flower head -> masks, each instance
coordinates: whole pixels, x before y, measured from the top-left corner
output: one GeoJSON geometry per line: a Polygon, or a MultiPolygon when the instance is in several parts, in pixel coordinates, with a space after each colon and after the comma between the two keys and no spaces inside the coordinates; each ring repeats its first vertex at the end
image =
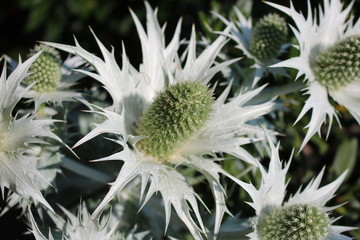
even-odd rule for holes
{"type": "Polygon", "coordinates": [[[309,3],[307,18],[295,10],[293,5],[291,4],[290,8],[267,2],[268,4],[282,11],[290,16],[296,25],[292,29],[299,43],[298,47],[300,51],[300,55],[274,65],[276,67],[290,67],[298,70],[298,77],[305,75],[305,81],[307,81],[306,94],[310,95],[303,108],[296,122],[300,120],[309,110],[312,110],[311,120],[307,126],[308,130],[301,147],[302,149],[310,139],[316,132],[320,133],[320,127],[328,117],[330,127],[334,116],[338,120],[335,110],[329,101],[329,95],[338,103],[345,106],[360,124],[360,110],[359,99],[360,82],[359,78],[360,70],[359,34],[360,20],[353,24],[353,18],[348,16],[353,3],[344,8],[340,0],[324,0],[323,8],[319,8],[319,14],[314,14],[309,3]]]}
{"type": "Polygon", "coordinates": [[[354,229],[349,227],[331,225],[338,219],[331,218],[330,211],[338,207],[329,207],[325,206],[328,201],[334,197],[334,194],[346,176],[346,171],[333,182],[325,186],[319,187],[324,172],[324,168],[318,176],[311,181],[303,190],[299,189],[296,194],[292,196],[285,202],[284,200],[287,186],[286,175],[291,162],[290,160],[284,167],[280,160],[278,152],[279,145],[276,147],[270,143],[271,151],[271,157],[268,172],[263,166],[259,166],[262,176],[261,186],[257,189],[253,185],[241,181],[237,181],[247,192],[253,201],[249,205],[255,210],[256,215],[253,221],[253,232],[249,234],[250,239],[255,240],[263,240],[278,239],[282,240],[289,239],[302,239],[306,240],[315,239],[321,240],[340,239],[351,239],[340,233],[354,229]]]}
{"type": "Polygon", "coordinates": [[[61,79],[61,58],[59,52],[55,49],[49,46],[45,45],[37,45],[30,51],[29,58],[38,52],[42,51],[42,53],[35,61],[30,67],[29,71],[34,73],[32,75],[28,76],[24,82],[29,85],[34,84],[32,89],[38,92],[50,92],[56,89],[61,79]]]}
{"type": "Polygon", "coordinates": [[[286,42],[288,33],[287,25],[285,19],[274,13],[271,13],[261,18],[253,28],[249,43],[249,50],[259,61],[265,62],[270,60],[276,57],[281,49],[282,45],[286,42]]]}
{"type": "Polygon", "coordinates": [[[312,68],[316,79],[321,85],[331,91],[334,90],[338,90],[347,85],[359,79],[360,75],[360,36],[356,35],[354,36],[350,36],[338,42],[324,51],[320,52],[314,59],[312,64],[312,68]]]}
{"type": "Polygon", "coordinates": [[[97,112],[105,117],[105,121],[99,124],[74,146],[77,146],[102,133],[112,133],[118,136],[114,141],[123,147],[122,151],[98,160],[120,160],[124,162],[119,174],[105,197],[92,215],[97,216],[101,211],[117,194],[126,184],[137,176],[141,176],[141,198],[144,205],[155,192],[160,192],[164,201],[166,226],[169,224],[172,205],[180,218],[187,226],[195,239],[201,239],[205,229],[202,221],[197,199],[199,198],[190,184],[187,177],[177,167],[181,165],[192,168],[204,175],[210,184],[216,204],[216,214],[215,233],[218,232],[223,214],[228,211],[225,204],[225,193],[219,181],[219,173],[228,175],[215,160],[219,160],[215,153],[229,153],[255,165],[258,161],[240,146],[260,139],[264,129],[246,123],[267,113],[272,109],[273,103],[269,102],[257,105],[246,105],[250,99],[260,92],[262,88],[237,95],[230,102],[225,102],[231,87],[230,84],[219,98],[215,99],[208,85],[213,76],[222,69],[238,59],[232,60],[214,65],[215,58],[226,41],[225,37],[221,36],[197,56],[196,49],[195,28],[192,32],[187,51],[187,60],[183,63],[178,55],[180,24],[178,24],[173,38],[169,44],[165,46],[164,33],[156,18],[156,13],[146,1],[147,15],[147,34],[134,13],[132,13],[140,38],[143,55],[143,60],[138,71],[130,65],[123,49],[122,70],[116,63],[113,50],[111,54],[96,37],[96,39],[103,55],[104,61],[86,51],[76,42],[76,47],[51,43],[47,44],[80,56],[92,63],[97,73],[81,71],[102,83],[111,96],[113,101],[111,106],[97,112]],[[249,134],[257,134],[258,137],[248,137],[249,134]],[[205,158],[206,154],[214,156],[212,158],[205,158]]]}
{"type": "Polygon", "coordinates": [[[237,17],[237,21],[233,22],[216,13],[214,14],[226,24],[231,27],[231,31],[226,35],[237,43],[236,47],[241,50],[250,59],[256,61],[252,68],[255,68],[254,75],[250,77],[253,81],[252,86],[255,86],[259,80],[266,71],[270,72],[274,74],[286,75],[282,68],[269,68],[267,67],[280,61],[276,58],[288,47],[287,41],[288,29],[285,19],[277,14],[271,13],[260,18],[257,23],[253,25],[251,17],[246,18],[238,8],[233,7],[237,17]]]}
{"type": "MultiPolygon", "coordinates": [[[[76,81],[85,76],[81,73],[72,71],[73,68],[77,68],[84,64],[84,60],[78,56],[72,57],[68,57],[63,63],[59,52],[54,48],[44,44],[38,44],[32,49],[28,55],[30,57],[37,53],[41,52],[40,56],[34,61],[29,70],[32,74],[26,77],[25,79],[19,87],[20,91],[31,85],[31,89],[27,91],[22,96],[29,99],[29,101],[34,101],[35,105],[35,110],[37,110],[42,103],[50,102],[59,105],[64,101],[78,100],[86,104],[88,103],[82,98],[81,93],[69,89],[76,83],[76,81]]],[[[10,59],[8,59],[15,67],[16,63],[10,59]]]]}
{"type": "Polygon", "coordinates": [[[29,75],[27,72],[30,66],[42,52],[39,52],[23,63],[20,62],[11,74],[7,78],[6,63],[3,69],[0,79],[0,186],[2,194],[4,195],[4,189],[7,188],[14,192],[24,199],[30,201],[34,201],[39,202],[50,209],[52,209],[39,191],[50,185],[47,179],[36,167],[37,157],[30,153],[34,144],[45,143],[41,138],[51,138],[61,142],[57,136],[51,132],[48,126],[56,120],[43,119],[37,120],[34,115],[28,114],[21,117],[11,115],[15,106],[22,96],[15,93],[21,81],[29,75]]]}
{"type": "Polygon", "coordinates": [[[193,134],[202,128],[209,119],[210,115],[213,111],[212,105],[214,104],[212,93],[207,86],[194,82],[184,82],[169,86],[165,91],[158,94],[149,108],[144,114],[139,124],[138,131],[139,135],[147,136],[148,137],[140,141],[137,145],[145,154],[153,157],[160,161],[169,161],[172,157],[171,155],[187,141],[190,139],[193,134]]]}

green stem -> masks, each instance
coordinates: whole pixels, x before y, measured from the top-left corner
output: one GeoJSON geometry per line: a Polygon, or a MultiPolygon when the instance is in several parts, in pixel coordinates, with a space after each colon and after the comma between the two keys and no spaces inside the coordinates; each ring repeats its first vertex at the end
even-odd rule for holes
{"type": "Polygon", "coordinates": [[[260,94],[253,98],[251,102],[252,104],[265,102],[280,95],[284,95],[299,91],[304,88],[306,87],[306,83],[302,81],[298,80],[300,81],[296,81],[280,86],[274,86],[266,88],[260,94]]]}
{"type": "Polygon", "coordinates": [[[103,184],[106,184],[113,180],[113,178],[104,173],[84,165],[77,162],[69,158],[66,157],[62,159],[61,166],[69,170],[82,176],[90,179],[103,184]]]}

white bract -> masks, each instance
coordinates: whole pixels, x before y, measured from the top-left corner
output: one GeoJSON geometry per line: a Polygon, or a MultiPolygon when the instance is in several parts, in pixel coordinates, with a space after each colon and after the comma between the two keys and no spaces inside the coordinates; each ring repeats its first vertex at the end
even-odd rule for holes
{"type": "MultiPolygon", "coordinates": [[[[80,204],[79,209],[77,216],[76,216],[66,209],[60,206],[66,217],[66,219],[62,218],[61,216],[49,213],[56,227],[57,228],[53,230],[60,232],[63,240],[109,240],[117,234],[116,232],[117,224],[110,227],[108,224],[110,218],[105,216],[97,219],[92,219],[85,205],[86,204],[80,204]]],[[[30,209],[29,210],[29,216],[32,228],[32,232],[36,240],[52,240],[53,238],[52,234],[50,230],[49,231],[48,237],[45,237],[38,227],[36,222],[30,209]]]]}
{"type": "Polygon", "coordinates": [[[237,181],[239,185],[243,187],[251,197],[252,201],[249,205],[255,210],[256,214],[253,220],[253,232],[248,235],[251,240],[264,240],[277,239],[281,240],[294,239],[312,240],[310,239],[325,240],[335,239],[339,240],[352,239],[340,233],[354,229],[350,227],[332,225],[338,218],[334,219],[329,216],[330,212],[339,206],[331,207],[324,206],[328,201],[334,197],[334,194],[346,176],[346,171],[333,182],[321,187],[319,187],[324,172],[324,168],[302,191],[300,188],[295,195],[291,196],[288,201],[284,202],[287,184],[286,177],[291,161],[284,166],[279,157],[279,145],[276,147],[270,142],[271,152],[271,157],[268,172],[261,164],[259,167],[262,177],[261,185],[258,189],[253,185],[241,181],[237,181]]]}
{"type": "Polygon", "coordinates": [[[296,25],[292,29],[298,42],[298,47],[300,55],[274,65],[274,67],[287,67],[294,68],[298,70],[297,78],[304,75],[304,79],[307,83],[306,94],[310,95],[303,108],[296,122],[300,120],[309,110],[312,110],[311,120],[307,126],[308,130],[301,147],[301,150],[316,132],[320,133],[320,127],[328,118],[329,122],[329,132],[334,117],[338,120],[336,111],[329,101],[329,95],[337,102],[346,107],[356,120],[360,123],[360,97],[358,93],[360,90],[360,49],[359,45],[360,41],[358,36],[360,29],[360,20],[353,24],[353,17],[348,17],[353,3],[345,8],[339,0],[324,0],[323,8],[319,8],[318,14],[314,13],[309,2],[308,9],[308,15],[306,18],[300,13],[295,10],[292,3],[289,8],[273,3],[268,2],[268,4],[282,11],[290,16],[296,25]]]}
{"type": "MultiPolygon", "coordinates": [[[[27,163],[30,164],[39,171],[42,176],[47,180],[38,182],[38,188],[44,190],[46,193],[46,190],[55,190],[51,184],[55,179],[58,173],[62,172],[58,164],[61,162],[62,154],[60,154],[60,146],[47,145],[35,145],[30,148],[26,151],[27,156],[31,156],[33,160],[27,163]]],[[[16,206],[17,208],[22,210],[21,215],[25,213],[28,207],[29,201],[23,198],[16,193],[10,193],[6,199],[6,206],[0,210],[0,217],[10,210],[16,206]]],[[[36,206],[39,211],[41,206],[36,206]]]]}
{"type": "Polygon", "coordinates": [[[45,143],[41,138],[47,137],[61,141],[57,136],[50,131],[49,126],[56,120],[45,119],[37,120],[33,114],[27,114],[20,117],[16,114],[13,117],[13,111],[21,96],[29,89],[24,89],[23,93],[15,94],[21,81],[30,74],[27,72],[30,66],[36,59],[40,53],[21,63],[21,61],[11,74],[7,78],[6,64],[4,65],[2,73],[0,77],[0,186],[3,197],[4,195],[4,189],[8,188],[25,200],[39,202],[48,208],[52,209],[42,195],[40,191],[50,185],[47,179],[36,167],[34,163],[38,159],[31,153],[33,144],[41,144],[45,143]]]}
{"type": "Polygon", "coordinates": [[[196,49],[195,30],[193,29],[187,50],[187,57],[185,63],[181,62],[178,52],[180,43],[179,39],[181,22],[179,22],[171,42],[166,47],[164,34],[165,28],[161,28],[156,18],[157,10],[153,11],[146,1],[147,17],[147,33],[144,29],[136,15],[131,11],[140,39],[143,56],[143,60],[138,71],[129,63],[124,49],[122,55],[122,68],[119,67],[114,58],[114,51],[109,52],[95,36],[103,56],[103,60],[86,51],[76,42],[76,46],[51,43],[46,44],[82,57],[94,67],[96,73],[79,70],[99,81],[109,93],[113,101],[109,108],[100,108],[96,113],[105,117],[106,121],[95,125],[94,129],[78,142],[75,147],[103,133],[113,133],[118,137],[112,140],[122,146],[123,150],[110,156],[99,159],[96,161],[119,160],[124,162],[119,174],[105,197],[93,213],[93,217],[98,216],[102,210],[118,193],[126,185],[136,177],[141,176],[141,197],[143,206],[155,192],[161,193],[164,203],[166,222],[166,229],[169,224],[172,206],[191,232],[195,239],[202,239],[205,231],[198,204],[199,197],[188,181],[193,177],[182,174],[180,166],[191,167],[206,177],[211,188],[216,205],[215,236],[218,231],[224,214],[228,211],[225,204],[225,192],[219,180],[219,173],[229,176],[216,161],[221,160],[215,153],[227,153],[257,166],[257,160],[239,146],[263,139],[264,129],[247,123],[271,111],[274,102],[268,102],[256,105],[247,105],[248,101],[258,94],[264,87],[235,96],[230,101],[226,102],[231,86],[229,85],[216,101],[208,85],[214,75],[237,59],[215,64],[215,58],[226,41],[225,37],[221,36],[197,56],[196,49]]]}

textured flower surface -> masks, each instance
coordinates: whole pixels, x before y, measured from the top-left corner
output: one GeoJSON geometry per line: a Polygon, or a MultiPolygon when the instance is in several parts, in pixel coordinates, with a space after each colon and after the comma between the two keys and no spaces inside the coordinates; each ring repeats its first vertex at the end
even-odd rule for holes
{"type": "Polygon", "coordinates": [[[219,14],[215,13],[216,16],[227,25],[232,27],[230,33],[224,33],[238,44],[235,46],[242,51],[250,59],[254,60],[255,64],[252,66],[255,70],[254,74],[251,78],[252,82],[252,86],[255,86],[258,81],[263,75],[267,71],[273,74],[286,75],[285,71],[281,67],[277,68],[269,68],[267,67],[280,61],[276,58],[290,46],[287,42],[288,28],[285,19],[277,14],[269,14],[263,17],[255,24],[252,23],[252,17],[246,18],[242,12],[236,7],[233,8],[237,18],[235,22],[228,20],[219,14]]]}
{"type": "Polygon", "coordinates": [[[277,239],[281,240],[290,239],[301,239],[306,240],[315,239],[319,240],[342,239],[352,239],[340,233],[354,229],[350,227],[331,225],[339,218],[334,219],[330,217],[330,212],[339,206],[331,207],[324,206],[328,201],[334,197],[334,194],[341,184],[345,177],[346,171],[334,181],[325,186],[319,187],[324,172],[324,168],[316,178],[312,179],[311,181],[303,190],[299,189],[296,194],[290,197],[288,201],[284,202],[287,184],[286,177],[291,161],[284,166],[280,160],[278,151],[279,145],[276,147],[270,142],[271,152],[271,157],[268,172],[261,164],[259,167],[262,177],[261,186],[257,189],[253,185],[241,181],[237,181],[247,192],[253,201],[249,205],[255,210],[256,215],[253,221],[253,232],[248,235],[252,240],[264,240],[277,239]]]}
{"type": "MultiPolygon", "coordinates": [[[[21,91],[31,85],[32,85],[31,89],[27,91],[22,96],[29,99],[29,101],[34,101],[35,105],[35,110],[37,110],[42,103],[53,103],[59,105],[64,101],[70,101],[77,100],[87,104],[87,103],[82,97],[81,93],[69,89],[84,75],[78,72],[73,72],[72,69],[81,67],[85,63],[83,59],[77,56],[73,57],[68,57],[63,63],[58,51],[55,48],[42,44],[36,46],[29,52],[29,57],[41,51],[43,53],[34,61],[29,70],[32,74],[25,79],[19,87],[19,91],[21,91]]],[[[10,59],[8,59],[14,67],[16,63],[10,59]]]]}
{"type": "Polygon", "coordinates": [[[3,69],[0,79],[0,185],[2,194],[4,195],[4,189],[7,188],[18,195],[25,200],[39,202],[48,208],[52,209],[42,195],[40,191],[50,185],[47,179],[36,167],[34,163],[38,160],[31,151],[33,144],[45,143],[42,138],[51,138],[61,142],[59,138],[49,130],[49,126],[56,120],[40,119],[42,120],[35,119],[34,115],[29,114],[19,117],[16,115],[12,116],[15,106],[22,96],[14,93],[18,90],[17,88],[22,80],[29,75],[27,72],[31,64],[35,61],[39,54],[35,55],[23,63],[20,62],[14,71],[7,77],[6,63],[3,69]]]}
{"type": "Polygon", "coordinates": [[[119,174],[104,199],[94,211],[93,216],[96,217],[101,211],[117,194],[123,187],[136,177],[141,176],[141,198],[144,205],[155,192],[160,192],[164,201],[166,228],[169,224],[172,207],[191,232],[195,239],[202,239],[205,231],[198,204],[198,196],[188,181],[192,176],[183,175],[180,166],[192,168],[202,174],[209,182],[216,204],[215,235],[218,231],[224,214],[228,211],[225,204],[225,193],[219,181],[219,173],[229,176],[216,161],[221,160],[215,153],[228,153],[257,166],[257,160],[240,146],[261,139],[265,135],[262,127],[249,125],[248,121],[258,118],[271,111],[273,105],[272,101],[256,105],[246,104],[262,90],[262,87],[233,97],[230,101],[226,102],[231,86],[227,88],[216,100],[208,84],[215,74],[236,60],[227,61],[215,65],[214,60],[227,39],[221,36],[197,56],[196,49],[195,31],[194,28],[188,46],[186,59],[183,65],[178,54],[181,21],[177,26],[174,36],[166,47],[165,43],[164,30],[160,26],[156,18],[156,13],[146,1],[147,15],[147,33],[136,16],[131,12],[136,25],[142,47],[143,59],[138,71],[130,65],[124,49],[122,55],[122,69],[116,64],[113,51],[109,52],[95,36],[104,58],[103,60],[87,52],[76,41],[76,46],[71,46],[53,43],[45,43],[52,46],[82,57],[94,66],[96,73],[81,71],[102,83],[114,101],[110,107],[100,109],[97,113],[103,115],[106,120],[96,125],[94,129],[76,144],[75,147],[102,133],[114,133],[119,138],[112,140],[122,146],[123,150],[96,161],[119,160],[124,162],[119,174]]]}
{"type": "Polygon", "coordinates": [[[341,105],[345,106],[354,117],[360,124],[360,100],[358,92],[360,91],[360,59],[359,38],[360,20],[353,24],[353,18],[349,16],[353,3],[344,8],[340,0],[324,0],[322,9],[321,7],[316,15],[309,4],[308,7],[308,15],[306,18],[300,13],[295,10],[292,4],[289,8],[273,3],[268,2],[268,4],[282,11],[290,16],[296,25],[292,29],[298,41],[298,47],[300,52],[299,56],[284,61],[274,65],[274,67],[288,67],[298,69],[298,77],[305,75],[304,81],[307,81],[306,94],[310,95],[303,108],[296,122],[300,120],[309,110],[312,110],[311,120],[307,126],[308,130],[301,147],[301,150],[316,132],[320,133],[320,127],[328,118],[330,127],[334,117],[338,120],[335,109],[329,102],[329,95],[337,102],[341,105]]]}

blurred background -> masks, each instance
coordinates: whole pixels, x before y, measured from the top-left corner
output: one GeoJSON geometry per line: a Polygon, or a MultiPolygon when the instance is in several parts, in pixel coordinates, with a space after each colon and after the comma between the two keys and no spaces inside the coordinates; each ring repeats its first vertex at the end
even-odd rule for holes
{"type": "MultiPolygon", "coordinates": [[[[88,26],[92,28],[105,45],[112,45],[120,52],[121,41],[125,42],[129,57],[135,59],[131,61],[140,61],[140,50],[138,37],[129,11],[130,7],[142,21],[145,17],[144,1],[140,0],[2,0],[0,4],[0,21],[2,32],[0,42],[0,54],[6,54],[12,57],[16,57],[20,54],[25,54],[38,41],[50,41],[68,44],[73,44],[73,35],[79,40],[85,49],[96,49],[96,45],[92,38],[88,26]]],[[[229,14],[234,6],[251,0],[149,0],[153,8],[159,7],[158,18],[161,24],[167,22],[167,29],[172,33],[179,18],[183,17],[182,35],[187,38],[193,24],[201,31],[199,15],[210,15],[211,10],[229,14]]],[[[269,11],[270,7],[265,4],[260,0],[255,0],[252,15],[256,18],[269,11]]],[[[296,8],[306,12],[306,1],[293,1],[296,8]]],[[[288,5],[289,0],[280,0],[276,3],[288,5]]],[[[317,5],[319,0],[311,1],[313,5],[317,5]]]]}
{"type": "MultiPolygon", "coordinates": [[[[12,58],[17,59],[19,55],[25,58],[30,48],[33,48],[37,41],[48,41],[67,44],[74,44],[74,35],[84,48],[91,52],[97,52],[98,48],[89,30],[90,26],[104,45],[108,47],[115,46],[115,56],[120,57],[122,40],[124,42],[130,62],[137,68],[141,60],[141,53],[140,42],[129,9],[133,10],[143,24],[145,23],[145,11],[144,2],[139,0],[0,0],[0,24],[1,28],[0,47],[0,55],[6,54],[12,58]]],[[[334,199],[335,204],[350,201],[336,213],[344,216],[337,224],[342,225],[359,226],[360,207],[359,152],[360,128],[353,118],[341,108],[337,109],[345,116],[342,120],[343,127],[341,130],[335,122],[328,141],[315,136],[301,154],[296,154],[294,162],[289,174],[293,180],[289,186],[291,190],[296,189],[321,170],[322,166],[326,164],[330,170],[326,172],[326,181],[332,181],[347,164],[351,165],[353,171],[337,194],[342,199],[334,199]],[[351,163],[343,162],[344,153],[350,154],[351,163]]],[[[239,6],[252,0],[162,0],[156,1],[149,0],[150,6],[159,8],[158,17],[160,24],[168,23],[165,36],[171,38],[180,16],[183,20],[181,38],[189,38],[193,23],[200,36],[205,36],[212,40],[217,36],[209,30],[223,30],[225,26],[211,15],[210,11],[215,11],[228,18],[233,16],[233,6],[239,6]]],[[[284,113],[278,127],[282,128],[288,134],[281,139],[284,144],[283,159],[288,159],[293,146],[299,147],[304,134],[303,130],[298,126],[293,127],[293,123],[301,109],[302,103],[291,111],[284,113]]],[[[0,218],[0,232],[3,237],[5,233],[12,234],[5,239],[34,239],[30,236],[26,236],[22,234],[26,228],[24,224],[16,219],[18,213],[15,209],[0,218]]],[[[251,15],[255,20],[273,10],[260,0],[254,0],[251,15]]],[[[306,14],[306,1],[293,1],[296,8],[306,14]]],[[[230,209],[238,211],[236,202],[241,200],[240,196],[230,199],[230,209]]],[[[356,0],[353,9],[354,15],[359,16],[360,1],[356,0]]],[[[352,236],[360,240],[360,234],[358,230],[350,232],[352,236]]],[[[288,0],[273,1],[283,5],[290,5],[288,0]]],[[[323,1],[317,0],[311,0],[311,5],[316,6],[323,1]]],[[[299,92],[296,97],[307,99],[299,92]]],[[[300,126],[305,126],[307,119],[303,120],[300,126]]],[[[1,208],[5,203],[1,200],[1,208]]],[[[234,55],[241,53],[233,51],[234,55]]]]}

